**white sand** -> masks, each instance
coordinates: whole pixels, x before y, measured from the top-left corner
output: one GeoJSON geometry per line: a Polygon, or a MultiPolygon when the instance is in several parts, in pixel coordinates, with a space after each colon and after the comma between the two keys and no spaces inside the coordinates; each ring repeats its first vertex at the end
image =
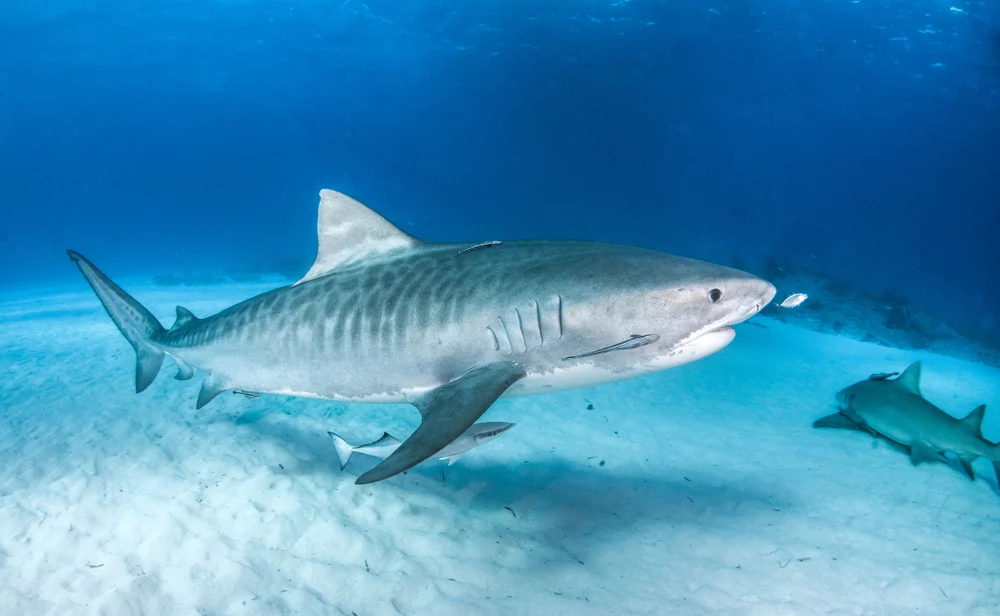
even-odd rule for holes
{"type": "MultiPolygon", "coordinates": [[[[894,350],[761,320],[769,329],[741,326],[735,343],[714,357],[650,377],[585,390],[500,401],[485,418],[518,422],[516,428],[449,467],[434,461],[384,483],[356,487],[352,481],[375,461],[360,455],[341,473],[325,430],[334,429],[355,442],[376,438],[385,429],[403,438],[418,422],[413,407],[341,404],[266,396],[254,400],[227,393],[199,412],[193,406],[200,380],[176,382],[169,362],[147,393],[133,394],[134,354],[82,282],[72,294],[0,304],[0,614],[359,614],[733,614],[932,614],[1000,614],[1000,498],[987,461],[975,465],[985,479],[971,483],[945,464],[912,467],[905,456],[858,433],[811,429],[812,420],[832,411],[833,392],[873,372],[900,370],[912,359],[924,360],[924,395],[957,416],[987,402],[986,436],[1000,440],[1000,371],[943,356],[894,350]]],[[[235,286],[203,288],[138,289],[136,295],[169,325],[175,301],[203,315],[263,288],[235,286]]]]}

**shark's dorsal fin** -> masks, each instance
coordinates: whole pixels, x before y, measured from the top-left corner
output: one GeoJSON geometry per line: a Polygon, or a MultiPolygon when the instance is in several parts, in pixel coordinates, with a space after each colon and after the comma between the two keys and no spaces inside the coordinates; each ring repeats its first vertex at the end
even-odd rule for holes
{"type": "Polygon", "coordinates": [[[171,326],[170,331],[174,331],[188,324],[199,320],[190,310],[178,305],[176,308],[176,319],[173,325],[171,326]]]}
{"type": "Polygon", "coordinates": [[[921,374],[921,364],[919,360],[911,364],[899,377],[892,382],[910,393],[921,396],[920,386],[921,374]]]}
{"type": "Polygon", "coordinates": [[[961,420],[961,423],[963,427],[976,436],[981,436],[982,434],[981,428],[985,413],[986,405],[982,404],[977,407],[961,420]]]}
{"type": "Polygon", "coordinates": [[[420,241],[404,232],[380,215],[354,199],[337,191],[322,189],[320,193],[320,199],[317,228],[318,232],[318,249],[315,261],[309,270],[295,285],[327,275],[338,269],[359,261],[419,245],[420,241]]]}

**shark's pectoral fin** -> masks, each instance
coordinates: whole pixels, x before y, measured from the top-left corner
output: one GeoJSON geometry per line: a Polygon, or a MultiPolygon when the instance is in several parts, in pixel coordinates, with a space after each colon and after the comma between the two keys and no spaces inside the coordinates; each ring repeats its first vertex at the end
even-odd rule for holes
{"type": "Polygon", "coordinates": [[[852,430],[865,432],[867,430],[843,414],[838,412],[818,419],[813,424],[813,428],[827,428],[852,430]]]}
{"type": "Polygon", "coordinates": [[[414,402],[422,416],[422,423],[401,446],[380,464],[357,478],[356,484],[367,484],[383,480],[409,469],[437,453],[464,433],[512,384],[525,376],[525,369],[512,362],[499,362],[470,370],[457,378],[429,392],[414,402]]]}
{"type": "Polygon", "coordinates": [[[921,441],[910,444],[910,457],[911,463],[915,466],[927,462],[934,462],[941,461],[941,457],[938,451],[925,442],[921,441]]]}

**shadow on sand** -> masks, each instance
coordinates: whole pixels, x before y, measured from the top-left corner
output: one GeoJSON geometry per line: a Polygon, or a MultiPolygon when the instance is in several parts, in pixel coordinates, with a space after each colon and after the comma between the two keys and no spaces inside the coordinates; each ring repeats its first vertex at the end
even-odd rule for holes
{"type": "Polygon", "coordinates": [[[298,462],[274,471],[291,475],[330,475],[333,484],[342,489],[369,490],[386,489],[413,493],[418,512],[426,507],[440,515],[440,510],[433,501],[438,500],[441,508],[461,511],[476,510],[477,516],[531,528],[533,533],[554,533],[565,540],[636,532],[647,525],[758,526],[778,519],[790,504],[783,484],[762,484],[759,478],[742,476],[739,483],[728,481],[718,472],[695,471],[696,461],[687,469],[601,466],[548,455],[537,460],[500,462],[494,455],[468,456],[452,467],[438,461],[428,461],[402,475],[371,486],[354,486],[354,479],[378,461],[359,454],[342,472],[327,434],[311,419],[288,415],[272,408],[234,415],[221,415],[213,421],[233,423],[239,428],[253,431],[255,437],[270,440],[298,462]]]}

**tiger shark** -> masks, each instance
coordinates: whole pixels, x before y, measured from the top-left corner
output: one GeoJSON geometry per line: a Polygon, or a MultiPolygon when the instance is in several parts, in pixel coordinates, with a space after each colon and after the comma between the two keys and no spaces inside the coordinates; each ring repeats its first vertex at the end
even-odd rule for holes
{"type": "Polygon", "coordinates": [[[178,305],[174,325],[165,329],[151,313],[78,252],[67,251],[136,353],[136,392],[146,390],[169,355],[178,365],[177,380],[191,379],[198,369],[206,373],[196,404],[201,409],[221,392],[234,389],[351,402],[410,403],[419,410],[422,422],[398,449],[355,481],[362,485],[390,478],[427,459],[461,436],[501,396],[529,395],[612,382],[682,365],[708,356],[727,346],[736,335],[732,327],[759,312],[776,294],[772,284],[736,269],[638,247],[583,241],[495,241],[463,244],[425,242],[404,232],[383,217],[347,195],[327,189],[320,191],[317,256],[310,270],[295,284],[271,290],[202,319],[178,305]]]}
{"type": "Polygon", "coordinates": [[[962,419],[956,419],[924,398],[920,388],[922,367],[920,361],[912,363],[898,378],[890,378],[897,373],[879,373],[845,388],[836,393],[839,412],[816,419],[814,428],[838,428],[872,433],[909,452],[911,461],[915,466],[925,462],[944,461],[942,454],[949,452],[956,456],[969,479],[975,478],[971,463],[980,456],[991,460],[1000,483],[1000,445],[991,443],[983,438],[981,426],[985,415],[985,405],[980,405],[962,419]]]}

